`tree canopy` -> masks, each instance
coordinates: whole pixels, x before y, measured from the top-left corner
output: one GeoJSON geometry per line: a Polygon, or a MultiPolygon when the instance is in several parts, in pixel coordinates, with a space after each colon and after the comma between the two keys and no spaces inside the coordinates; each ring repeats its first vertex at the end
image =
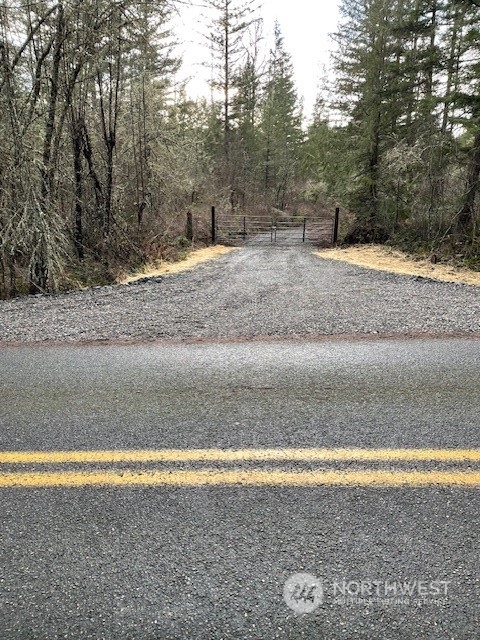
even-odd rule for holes
{"type": "Polygon", "coordinates": [[[480,1],[470,0],[342,0],[333,61],[333,83],[320,94],[312,119],[304,119],[291,60],[278,24],[272,37],[265,35],[257,6],[251,0],[205,0],[212,18],[202,26],[205,37],[205,64],[211,71],[211,94],[193,100],[175,78],[179,66],[171,24],[174,2],[145,0],[84,0],[76,2],[6,0],[0,11],[0,296],[53,291],[83,281],[110,281],[117,272],[153,258],[183,238],[186,210],[195,210],[201,218],[213,203],[235,211],[280,210],[321,211],[339,204],[350,212],[352,225],[348,235],[351,240],[406,240],[432,248],[448,241],[475,262],[478,251],[478,192],[480,170],[480,1]]]}

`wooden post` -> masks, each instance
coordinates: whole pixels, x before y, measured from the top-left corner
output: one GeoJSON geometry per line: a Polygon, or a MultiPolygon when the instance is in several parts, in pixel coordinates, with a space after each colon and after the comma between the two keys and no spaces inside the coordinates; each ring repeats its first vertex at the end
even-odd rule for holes
{"type": "Polygon", "coordinates": [[[193,241],[193,217],[191,211],[187,211],[186,235],[187,238],[190,242],[193,241]]]}
{"type": "Polygon", "coordinates": [[[306,237],[306,226],[307,220],[308,219],[304,218],[303,223],[303,237],[302,241],[304,244],[306,237]]]}
{"type": "Polygon", "coordinates": [[[215,206],[211,206],[211,240],[212,244],[216,244],[216,223],[215,206]]]}
{"type": "Polygon", "coordinates": [[[335,213],[334,227],[333,234],[333,244],[337,244],[338,240],[339,222],[340,208],[336,206],[335,213]]]}
{"type": "Polygon", "coordinates": [[[247,233],[246,222],[246,216],[244,216],[243,219],[243,239],[245,242],[247,233]]]}

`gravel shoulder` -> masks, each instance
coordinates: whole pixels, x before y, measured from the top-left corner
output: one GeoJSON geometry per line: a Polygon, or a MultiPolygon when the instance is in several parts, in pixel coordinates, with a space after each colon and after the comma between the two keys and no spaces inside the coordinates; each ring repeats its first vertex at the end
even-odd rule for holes
{"type": "Polygon", "coordinates": [[[480,291],[477,287],[464,284],[439,282],[425,278],[388,273],[316,256],[309,246],[259,245],[248,246],[198,266],[195,270],[142,280],[135,283],[102,287],[50,296],[37,296],[0,302],[0,342],[74,342],[81,341],[222,338],[356,334],[463,333],[480,332],[480,291]]]}

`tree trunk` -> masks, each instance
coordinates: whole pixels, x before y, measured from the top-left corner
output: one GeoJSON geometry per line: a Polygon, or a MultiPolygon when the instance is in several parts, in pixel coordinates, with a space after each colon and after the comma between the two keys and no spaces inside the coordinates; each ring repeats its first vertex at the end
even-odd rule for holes
{"type": "Polygon", "coordinates": [[[74,240],[75,250],[80,261],[84,259],[83,234],[83,179],[82,172],[83,122],[81,119],[72,117],[72,135],[73,157],[73,162],[75,186],[75,208],[74,231],[74,240]]]}
{"type": "MultiPolygon", "coordinates": [[[[50,86],[50,93],[48,103],[43,145],[42,162],[40,170],[41,178],[40,199],[39,203],[33,203],[34,207],[40,207],[39,215],[44,216],[48,215],[51,204],[51,194],[54,175],[54,167],[52,163],[52,145],[55,129],[55,123],[59,90],[59,76],[62,57],[62,49],[64,38],[64,29],[65,25],[63,5],[59,3],[54,45],[50,86]]],[[[46,292],[48,290],[49,274],[48,265],[49,261],[47,241],[45,236],[46,230],[42,228],[34,233],[33,261],[30,267],[30,293],[46,292]]]]}
{"type": "Polygon", "coordinates": [[[475,217],[475,203],[476,195],[478,190],[480,173],[480,126],[475,135],[472,150],[471,148],[467,178],[467,190],[464,199],[463,205],[458,215],[458,226],[462,231],[466,231],[470,229],[474,226],[475,217]]]}

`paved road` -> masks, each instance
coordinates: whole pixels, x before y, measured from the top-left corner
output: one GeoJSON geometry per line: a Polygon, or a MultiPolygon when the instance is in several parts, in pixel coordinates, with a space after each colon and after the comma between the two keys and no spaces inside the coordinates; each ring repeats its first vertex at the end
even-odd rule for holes
{"type": "Polygon", "coordinates": [[[480,637],[479,533],[480,529],[480,379],[480,341],[461,339],[287,341],[110,346],[5,347],[0,350],[1,370],[0,450],[38,452],[15,459],[0,453],[0,639],[7,640],[70,638],[113,639],[359,639],[476,639],[480,637]],[[70,451],[68,462],[47,452],[70,451]],[[305,572],[318,579],[295,577],[305,572]]]}

